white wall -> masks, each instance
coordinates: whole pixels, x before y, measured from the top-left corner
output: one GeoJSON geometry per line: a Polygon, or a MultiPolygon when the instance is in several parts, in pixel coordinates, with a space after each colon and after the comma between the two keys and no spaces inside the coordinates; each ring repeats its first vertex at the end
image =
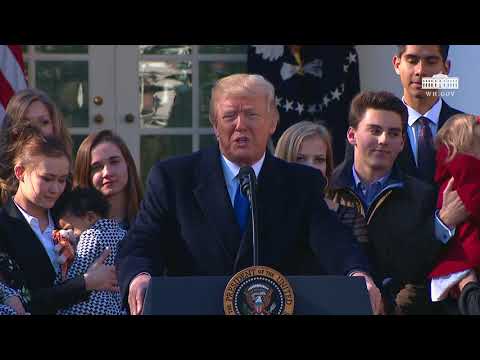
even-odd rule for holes
{"type": "MultiPolygon", "coordinates": [[[[449,58],[451,62],[450,76],[454,76],[459,77],[459,90],[456,90],[454,96],[445,97],[446,102],[453,107],[466,112],[476,114],[480,114],[480,97],[478,93],[480,82],[480,45],[451,45],[449,53],[449,58]]],[[[396,45],[357,45],[360,69],[361,90],[388,90],[400,97],[402,96],[402,89],[398,77],[393,70],[392,63],[392,58],[396,50],[396,45]]]]}

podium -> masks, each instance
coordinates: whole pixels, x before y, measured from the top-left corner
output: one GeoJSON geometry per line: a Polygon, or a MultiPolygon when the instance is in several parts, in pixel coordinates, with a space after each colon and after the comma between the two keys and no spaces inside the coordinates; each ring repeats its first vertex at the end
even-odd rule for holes
{"type": "MultiPolygon", "coordinates": [[[[144,315],[224,315],[223,298],[225,289],[231,277],[227,276],[192,276],[188,277],[153,277],[145,295],[144,310],[144,315]]],[[[372,311],[364,277],[326,276],[289,276],[287,278],[293,289],[295,300],[294,315],[371,315],[372,311]]]]}

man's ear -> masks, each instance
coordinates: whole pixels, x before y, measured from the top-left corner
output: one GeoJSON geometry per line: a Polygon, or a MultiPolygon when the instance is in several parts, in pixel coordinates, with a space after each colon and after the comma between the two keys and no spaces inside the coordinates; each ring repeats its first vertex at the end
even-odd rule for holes
{"type": "Polygon", "coordinates": [[[19,180],[18,181],[22,182],[24,177],[25,171],[25,167],[22,165],[15,165],[14,170],[15,177],[19,180]]]}
{"type": "Polygon", "coordinates": [[[215,136],[217,140],[218,142],[220,138],[219,136],[219,133],[216,121],[213,125],[212,123],[212,127],[214,131],[215,136]]]}
{"type": "Polygon", "coordinates": [[[347,139],[350,144],[354,146],[356,145],[356,130],[351,127],[349,127],[347,133],[347,139]]]}
{"type": "Polygon", "coordinates": [[[400,66],[400,57],[399,57],[396,55],[395,55],[392,60],[393,68],[394,66],[394,70],[398,76],[399,74],[400,76],[399,64],[400,66]]]}
{"type": "Polygon", "coordinates": [[[275,132],[278,125],[279,119],[279,114],[277,109],[275,108],[270,110],[272,111],[271,117],[271,121],[272,123],[269,131],[271,137],[275,132]]]}
{"type": "Polygon", "coordinates": [[[451,62],[450,60],[446,60],[444,65],[445,65],[446,76],[447,75],[449,75],[451,68],[451,62]]]}

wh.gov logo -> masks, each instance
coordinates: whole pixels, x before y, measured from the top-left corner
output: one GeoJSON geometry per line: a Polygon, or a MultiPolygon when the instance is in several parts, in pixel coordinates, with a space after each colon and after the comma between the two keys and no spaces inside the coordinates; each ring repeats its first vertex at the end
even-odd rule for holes
{"type": "Polygon", "coordinates": [[[439,73],[441,74],[436,74],[431,77],[426,77],[422,78],[422,89],[426,90],[426,96],[454,96],[454,91],[459,89],[459,77],[450,77],[447,75],[439,73]]]}

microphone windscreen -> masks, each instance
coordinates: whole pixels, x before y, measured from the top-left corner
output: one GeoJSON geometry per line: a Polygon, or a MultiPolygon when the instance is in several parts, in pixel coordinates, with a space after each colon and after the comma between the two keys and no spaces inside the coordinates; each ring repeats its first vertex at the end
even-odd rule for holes
{"type": "Polygon", "coordinates": [[[256,181],[256,178],[255,173],[252,167],[248,166],[243,166],[245,167],[240,168],[239,172],[238,177],[240,184],[240,188],[242,192],[247,197],[251,190],[252,183],[256,181]]]}

